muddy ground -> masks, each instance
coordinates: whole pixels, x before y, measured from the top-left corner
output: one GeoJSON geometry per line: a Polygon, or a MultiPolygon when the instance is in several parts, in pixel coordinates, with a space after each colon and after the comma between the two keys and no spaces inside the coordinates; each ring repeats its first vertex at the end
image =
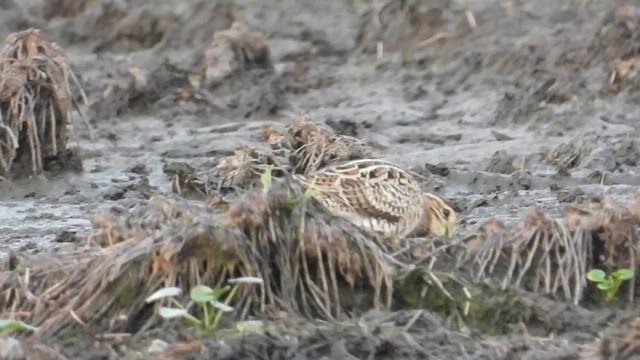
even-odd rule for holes
{"type": "MultiPolygon", "coordinates": [[[[447,198],[459,213],[458,237],[471,233],[494,216],[510,224],[535,207],[558,218],[567,203],[594,201],[606,196],[628,205],[640,182],[639,109],[638,73],[633,63],[640,51],[640,3],[619,1],[511,1],[507,0],[405,1],[312,0],[162,1],[0,1],[0,38],[29,27],[40,28],[47,39],[62,45],[91,102],[83,111],[88,125],[77,115],[73,118],[70,143],[82,157],[82,170],[54,172],[0,184],[0,248],[36,253],[75,245],[93,231],[92,218],[99,213],[124,214],[148,202],[150,195],[172,192],[164,167],[178,161],[201,167],[231,153],[241,143],[256,143],[255,133],[265,121],[287,123],[292,115],[305,114],[339,133],[365,139],[377,154],[425,176],[425,186],[447,198]],[[235,21],[242,21],[249,30],[265,35],[270,53],[270,63],[254,52],[252,66],[242,66],[228,77],[204,76],[205,70],[218,71],[203,55],[211,48],[213,32],[229,29],[235,21]]],[[[600,319],[589,326],[557,309],[557,328],[514,322],[509,330],[494,339],[471,331],[450,333],[435,319],[420,319],[419,346],[406,348],[380,325],[389,314],[368,314],[382,330],[305,323],[295,347],[288,337],[261,338],[253,343],[256,353],[244,353],[235,345],[218,357],[238,355],[259,358],[293,358],[296,348],[304,358],[396,358],[403,355],[409,358],[579,358],[582,350],[627,314],[608,309],[589,309],[600,319]],[[531,338],[524,329],[540,331],[531,338]]],[[[79,357],[73,345],[61,352],[72,358],[105,358],[148,346],[150,339],[164,337],[156,332],[117,346],[97,345],[79,357]]],[[[397,323],[407,323],[413,315],[395,314],[397,323]]]]}

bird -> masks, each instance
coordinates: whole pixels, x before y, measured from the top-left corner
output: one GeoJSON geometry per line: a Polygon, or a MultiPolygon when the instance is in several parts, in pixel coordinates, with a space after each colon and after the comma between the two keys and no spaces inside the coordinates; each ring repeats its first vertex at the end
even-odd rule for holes
{"type": "Polygon", "coordinates": [[[379,234],[386,238],[404,238],[409,236],[424,237],[436,236],[451,238],[457,217],[454,210],[440,197],[428,192],[423,192],[415,178],[406,171],[391,162],[380,159],[359,159],[322,168],[311,174],[294,174],[293,177],[309,191],[311,197],[318,201],[330,212],[349,221],[361,229],[379,234]]]}

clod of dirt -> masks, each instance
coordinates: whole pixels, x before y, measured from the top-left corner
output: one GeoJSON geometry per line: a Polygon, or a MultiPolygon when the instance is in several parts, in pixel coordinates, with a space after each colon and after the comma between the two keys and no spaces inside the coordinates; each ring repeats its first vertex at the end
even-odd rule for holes
{"type": "MultiPolygon", "coordinates": [[[[224,1],[204,1],[200,0],[195,2],[182,14],[180,22],[174,23],[172,28],[168,32],[165,37],[163,45],[169,48],[175,48],[183,46],[198,47],[209,42],[216,32],[229,28],[233,23],[235,17],[233,13],[233,3],[229,3],[224,1]],[[188,19],[188,21],[181,20],[188,19]]],[[[174,4],[170,2],[171,6],[172,9],[174,4]]]]}
{"type": "Polygon", "coordinates": [[[357,42],[366,53],[375,53],[379,42],[383,43],[387,51],[404,50],[408,55],[417,47],[424,46],[451,37],[456,31],[452,9],[454,3],[447,1],[433,1],[426,3],[420,1],[411,0],[407,1],[388,1],[372,3],[370,11],[365,14],[357,42]]]}
{"type": "Polygon", "coordinates": [[[337,121],[332,119],[327,119],[326,124],[334,130],[337,134],[355,137],[358,136],[358,128],[361,126],[370,127],[370,124],[366,122],[362,123],[358,123],[352,120],[342,119],[337,121]]]}
{"type": "Polygon", "coordinates": [[[75,172],[80,172],[84,170],[84,167],[82,162],[81,151],[77,148],[70,148],[58,153],[56,156],[51,156],[44,158],[44,170],[50,172],[70,171],[75,172]]]}
{"type": "Polygon", "coordinates": [[[604,144],[593,151],[584,146],[584,150],[570,158],[566,158],[565,163],[568,163],[569,167],[577,167],[585,169],[598,169],[598,171],[615,172],[626,172],[627,170],[635,168],[640,161],[640,147],[635,139],[625,138],[612,143],[604,144]]]}
{"type": "Polygon", "coordinates": [[[204,43],[210,39],[214,32],[228,28],[234,20],[229,3],[218,1],[194,1],[180,3],[177,11],[175,2],[161,1],[151,3],[103,0],[53,0],[45,2],[42,6],[34,6],[31,12],[39,15],[48,21],[48,26],[53,29],[60,29],[62,36],[68,41],[76,44],[86,42],[94,45],[94,52],[129,52],[156,47],[169,48],[196,48],[200,52],[204,43]]]}
{"type": "Polygon", "coordinates": [[[558,170],[558,174],[565,176],[570,176],[570,170],[575,168],[582,164],[582,162],[592,153],[592,147],[587,145],[584,143],[577,144],[574,142],[560,144],[560,145],[545,154],[545,158],[546,162],[555,165],[558,170]]]}
{"type": "Polygon", "coordinates": [[[149,170],[146,164],[142,163],[139,163],[127,169],[126,171],[136,174],[143,175],[149,175],[149,170]]]}
{"type": "MultiPolygon", "coordinates": [[[[558,200],[558,202],[563,203],[580,203],[584,202],[593,201],[594,199],[594,195],[587,194],[579,188],[573,188],[575,189],[562,190],[558,192],[556,196],[558,200]]],[[[595,199],[599,201],[601,199],[595,199]]]]}
{"type": "Polygon", "coordinates": [[[76,100],[78,94],[86,104],[86,97],[66,60],[64,52],[60,47],[43,39],[40,30],[30,29],[25,31],[9,35],[0,62],[0,109],[2,116],[0,123],[0,163],[0,176],[16,178],[40,173],[47,167],[47,163],[53,161],[64,162],[74,159],[73,153],[67,153],[67,124],[71,106],[78,107],[76,100]],[[71,159],[60,158],[61,154],[71,155],[71,159]],[[71,91],[74,84],[76,91],[71,91]]]}
{"type": "Polygon", "coordinates": [[[58,243],[67,242],[75,242],[79,240],[79,238],[76,234],[76,232],[70,231],[64,231],[59,234],[58,234],[54,240],[54,242],[60,242],[58,243]]]}
{"type": "Polygon", "coordinates": [[[529,94],[521,91],[515,92],[505,92],[503,98],[499,101],[497,111],[496,109],[495,117],[490,124],[495,126],[509,123],[524,124],[532,122],[548,123],[553,116],[551,111],[540,106],[540,103],[529,94]]]}
{"type": "Polygon", "coordinates": [[[44,19],[49,30],[59,30],[61,39],[69,43],[76,43],[91,42],[94,46],[98,46],[108,40],[113,38],[113,34],[123,18],[125,18],[132,4],[122,1],[96,0],[52,0],[30,8],[30,13],[44,19]]]}
{"type": "Polygon", "coordinates": [[[605,83],[604,90],[616,95],[625,89],[636,98],[640,90],[637,84],[640,67],[640,37],[637,32],[640,27],[640,7],[627,3],[619,6],[609,13],[604,19],[599,30],[595,35],[589,47],[591,62],[605,62],[609,71],[609,77],[605,83]]]}
{"type": "Polygon", "coordinates": [[[511,174],[516,171],[522,168],[522,163],[518,157],[509,154],[503,150],[495,152],[491,159],[487,169],[489,171],[504,174],[511,174]]]}
{"type": "Polygon", "coordinates": [[[150,185],[147,177],[143,176],[137,182],[133,182],[123,185],[113,185],[101,194],[104,199],[113,201],[128,198],[140,198],[149,199],[154,193],[154,188],[150,185]]]}
{"type": "Polygon", "coordinates": [[[444,177],[448,176],[450,172],[450,167],[443,163],[434,164],[426,163],[425,164],[425,169],[431,174],[432,174],[444,177]]]}
{"type": "Polygon", "coordinates": [[[202,62],[202,71],[203,87],[212,91],[211,101],[218,106],[231,114],[242,116],[246,118],[255,114],[272,114],[285,105],[280,76],[275,70],[272,63],[266,37],[262,33],[252,32],[241,22],[235,22],[230,29],[213,34],[213,41],[209,48],[205,50],[202,62]]]}
{"type": "Polygon", "coordinates": [[[115,52],[128,52],[137,50],[150,48],[160,43],[171,28],[176,19],[168,13],[163,13],[159,8],[151,6],[142,6],[131,9],[120,15],[118,19],[109,19],[114,22],[112,27],[108,29],[105,38],[93,51],[100,53],[108,51],[115,52]]]}
{"type": "Polygon", "coordinates": [[[536,177],[526,170],[519,170],[512,173],[510,181],[510,188],[516,190],[528,190],[532,188],[535,178],[536,177]]]}
{"type": "Polygon", "coordinates": [[[46,21],[56,17],[74,17],[83,13],[89,9],[97,7],[98,5],[102,5],[103,1],[97,0],[51,0],[44,3],[41,9],[42,13],[42,16],[46,21]]]}
{"type": "Polygon", "coordinates": [[[595,35],[590,47],[594,57],[599,58],[607,62],[629,59],[634,57],[640,55],[640,38],[637,31],[640,27],[640,8],[628,3],[619,6],[610,12],[603,20],[599,30],[595,35]]]}
{"type": "MultiPolygon", "coordinates": [[[[495,117],[491,123],[493,125],[504,125],[513,122],[520,124],[531,124],[532,130],[540,127],[540,123],[549,123],[556,117],[548,104],[561,104],[569,102],[584,91],[580,85],[582,81],[574,75],[545,68],[547,66],[544,62],[537,67],[544,68],[546,73],[550,73],[544,77],[538,75],[535,80],[528,84],[524,84],[515,89],[506,93],[498,105],[495,117]]],[[[579,125],[570,122],[566,123],[559,123],[553,131],[559,133],[579,125]]]]}
{"type": "Polygon", "coordinates": [[[94,120],[137,113],[147,111],[152,108],[169,106],[181,101],[190,101],[201,102],[211,105],[208,101],[197,93],[196,84],[193,74],[168,62],[164,62],[151,69],[147,69],[136,67],[129,68],[126,74],[108,83],[102,94],[102,98],[92,104],[90,108],[94,113],[94,120]]]}
{"type": "Polygon", "coordinates": [[[103,98],[92,104],[90,108],[94,113],[94,120],[137,113],[147,111],[151,108],[172,104],[185,95],[189,98],[194,98],[193,84],[189,80],[191,75],[186,71],[166,62],[151,70],[138,68],[130,68],[124,77],[109,82],[102,94],[103,98]]]}
{"type": "Polygon", "coordinates": [[[203,199],[209,196],[217,196],[218,184],[214,181],[215,177],[211,177],[206,171],[200,171],[188,164],[184,163],[168,163],[163,167],[163,171],[172,185],[172,191],[186,198],[194,198],[203,199]]]}
{"type": "Polygon", "coordinates": [[[203,66],[205,70],[204,75],[205,82],[207,86],[214,86],[219,84],[223,80],[233,75],[240,70],[249,70],[253,68],[257,68],[267,70],[273,70],[268,46],[266,37],[260,33],[254,32],[250,32],[243,23],[236,22],[227,30],[214,33],[212,45],[205,51],[204,55],[203,66]]]}
{"type": "Polygon", "coordinates": [[[281,88],[279,75],[275,72],[270,57],[265,36],[259,33],[251,32],[241,23],[235,23],[229,30],[214,33],[212,45],[201,54],[194,54],[193,58],[202,58],[201,64],[191,60],[178,64],[170,60],[145,68],[138,66],[127,69],[127,73],[118,76],[106,86],[102,98],[90,106],[98,119],[130,113],[136,113],[155,108],[176,110],[176,103],[181,105],[177,111],[187,113],[193,112],[222,113],[231,117],[248,117],[255,114],[271,114],[284,106],[285,99],[281,88]]]}

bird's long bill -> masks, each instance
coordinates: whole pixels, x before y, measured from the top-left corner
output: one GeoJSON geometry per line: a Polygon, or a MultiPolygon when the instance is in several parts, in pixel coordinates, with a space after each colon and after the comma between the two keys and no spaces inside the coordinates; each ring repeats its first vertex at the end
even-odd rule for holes
{"type": "Polygon", "coordinates": [[[446,236],[447,238],[451,238],[453,234],[453,229],[449,226],[448,226],[447,222],[442,220],[438,218],[435,218],[433,222],[433,227],[432,231],[434,231],[437,236],[446,236]]]}

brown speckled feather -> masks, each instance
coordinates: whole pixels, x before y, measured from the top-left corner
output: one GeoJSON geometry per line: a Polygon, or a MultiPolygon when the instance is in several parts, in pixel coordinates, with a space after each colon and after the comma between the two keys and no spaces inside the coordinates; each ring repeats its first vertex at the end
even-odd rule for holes
{"type": "Polygon", "coordinates": [[[335,214],[346,218],[361,228],[380,233],[386,236],[403,237],[412,232],[419,224],[425,210],[424,205],[423,194],[416,180],[409,174],[392,163],[382,160],[356,160],[347,163],[325,168],[310,176],[295,175],[296,179],[306,186],[312,188],[314,197],[335,214]]]}

